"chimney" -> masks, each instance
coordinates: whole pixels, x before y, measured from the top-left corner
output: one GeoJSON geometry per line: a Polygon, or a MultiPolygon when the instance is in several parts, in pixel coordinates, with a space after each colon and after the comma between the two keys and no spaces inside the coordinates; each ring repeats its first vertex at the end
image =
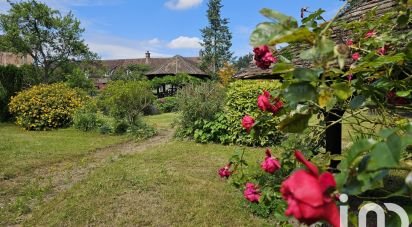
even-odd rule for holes
{"type": "Polygon", "coordinates": [[[148,64],[150,63],[150,55],[151,55],[149,51],[147,51],[145,55],[146,57],[145,63],[148,64]]]}

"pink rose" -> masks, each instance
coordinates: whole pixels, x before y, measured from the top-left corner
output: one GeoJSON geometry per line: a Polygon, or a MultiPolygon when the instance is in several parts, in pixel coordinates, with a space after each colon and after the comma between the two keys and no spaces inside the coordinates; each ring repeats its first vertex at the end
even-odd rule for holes
{"type": "Polygon", "coordinates": [[[258,96],[257,104],[260,110],[264,111],[268,111],[273,113],[274,114],[278,113],[283,107],[283,102],[278,98],[273,99],[270,93],[266,91],[263,91],[263,94],[258,96]],[[273,104],[271,103],[272,101],[273,103],[273,104]]]}
{"type": "Polygon", "coordinates": [[[382,56],[385,55],[386,55],[388,47],[387,45],[384,45],[384,47],[379,48],[377,52],[378,54],[382,56]]]}
{"type": "Polygon", "coordinates": [[[245,116],[244,116],[242,120],[242,124],[243,128],[245,128],[248,133],[249,133],[251,129],[254,125],[255,121],[251,116],[247,115],[245,116]]]}
{"type": "Polygon", "coordinates": [[[352,59],[355,61],[358,61],[360,58],[360,54],[357,52],[352,55],[352,59]]]}
{"type": "Polygon", "coordinates": [[[369,30],[365,35],[365,38],[370,38],[375,36],[376,34],[377,33],[373,30],[369,30]]]}
{"type": "Polygon", "coordinates": [[[251,183],[247,183],[244,192],[244,196],[248,201],[253,202],[259,202],[260,196],[261,196],[257,189],[257,186],[255,184],[251,183]]]}
{"type": "Polygon", "coordinates": [[[349,82],[352,81],[353,77],[353,74],[349,74],[347,77],[347,78],[349,82]]]}
{"type": "Polygon", "coordinates": [[[266,156],[265,160],[261,163],[261,167],[264,171],[272,174],[276,171],[280,169],[281,167],[280,163],[276,158],[272,157],[270,149],[267,149],[266,152],[266,156]]]}
{"type": "Polygon", "coordinates": [[[303,223],[310,225],[318,221],[325,220],[335,227],[340,227],[340,217],[338,209],[333,198],[328,193],[329,189],[337,187],[334,177],[331,173],[327,172],[319,175],[317,167],[313,164],[305,159],[303,155],[300,151],[295,151],[295,155],[298,161],[304,164],[307,168],[306,170],[299,170],[295,172],[282,183],[281,188],[282,197],[287,201],[288,205],[286,212],[286,216],[293,216],[298,220],[303,223]]]}
{"type": "Polygon", "coordinates": [[[353,40],[352,39],[348,39],[346,42],[347,47],[348,46],[352,46],[353,44],[353,40]]]}
{"type": "Polygon", "coordinates": [[[228,164],[224,167],[220,169],[219,170],[218,172],[221,178],[227,178],[233,173],[230,170],[231,163],[228,164]]]}
{"type": "Polygon", "coordinates": [[[255,55],[254,58],[255,61],[257,66],[262,69],[268,69],[272,63],[273,63],[277,62],[277,58],[273,56],[273,55],[268,46],[264,45],[263,46],[257,47],[253,50],[255,55]]]}

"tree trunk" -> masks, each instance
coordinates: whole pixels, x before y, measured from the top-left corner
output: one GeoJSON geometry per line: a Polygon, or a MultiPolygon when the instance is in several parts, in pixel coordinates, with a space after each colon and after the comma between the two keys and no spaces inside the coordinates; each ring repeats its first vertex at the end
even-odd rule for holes
{"type": "MultiPolygon", "coordinates": [[[[326,131],[326,151],[333,155],[340,155],[342,152],[342,124],[341,122],[333,124],[335,122],[341,119],[345,111],[340,109],[333,109],[329,112],[325,112],[324,114],[324,118],[326,123],[327,128],[326,131]]],[[[331,160],[330,167],[331,170],[334,171],[336,170],[338,165],[341,162],[337,160],[331,160]]]]}
{"type": "Polygon", "coordinates": [[[49,79],[50,75],[49,76],[50,72],[50,66],[46,65],[44,67],[44,73],[43,77],[44,76],[43,80],[45,80],[42,82],[46,83],[49,83],[49,79]]]}

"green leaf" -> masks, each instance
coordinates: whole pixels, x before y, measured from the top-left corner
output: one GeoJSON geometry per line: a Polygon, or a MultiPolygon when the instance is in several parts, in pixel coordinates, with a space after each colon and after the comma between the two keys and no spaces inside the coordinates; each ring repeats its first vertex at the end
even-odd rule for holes
{"type": "Polygon", "coordinates": [[[265,23],[260,23],[252,33],[250,39],[250,41],[251,45],[255,47],[263,45],[267,45],[272,38],[273,37],[285,33],[285,28],[279,24],[272,23],[268,22],[263,22],[265,23]]]}
{"type": "Polygon", "coordinates": [[[293,17],[285,15],[277,11],[272,10],[272,9],[265,8],[261,10],[260,13],[266,17],[275,21],[279,23],[288,28],[297,28],[298,26],[297,20],[293,18],[293,17]]]}
{"type": "Polygon", "coordinates": [[[287,89],[286,87],[285,93],[284,95],[286,100],[292,105],[297,104],[297,103],[311,100],[312,101],[316,101],[317,93],[316,95],[316,90],[310,83],[306,82],[299,82],[301,83],[297,83],[291,84],[287,89]]]}
{"type": "Polygon", "coordinates": [[[279,123],[278,128],[280,130],[284,132],[291,133],[300,133],[304,131],[308,126],[309,121],[312,115],[310,114],[292,114],[294,115],[288,117],[279,123]]]}
{"type": "Polygon", "coordinates": [[[370,155],[370,159],[369,160],[367,169],[372,171],[377,170],[384,168],[396,167],[398,164],[398,162],[395,156],[398,154],[393,154],[387,143],[381,142],[377,144],[373,147],[373,148],[369,155],[370,155]]]}
{"type": "Polygon", "coordinates": [[[321,56],[328,56],[333,54],[335,45],[335,42],[323,36],[319,43],[318,48],[319,54],[321,54],[321,56]]]}
{"type": "Polygon", "coordinates": [[[358,109],[359,108],[365,103],[366,99],[366,97],[362,95],[357,95],[359,96],[356,96],[350,101],[349,106],[352,110],[358,109]]]}
{"type": "Polygon", "coordinates": [[[371,139],[362,139],[364,140],[360,140],[353,144],[349,151],[347,155],[346,162],[347,160],[347,168],[351,167],[354,163],[354,162],[359,156],[360,155],[368,151],[373,148],[376,144],[377,143],[375,140],[371,139]]]}
{"type": "Polygon", "coordinates": [[[334,93],[339,99],[344,101],[346,100],[352,95],[352,91],[350,86],[349,83],[345,82],[340,82],[342,83],[336,83],[332,85],[333,90],[334,88],[334,93]]]}
{"type": "Polygon", "coordinates": [[[309,60],[316,59],[318,56],[317,49],[315,48],[309,48],[311,49],[301,51],[300,55],[298,56],[302,59],[305,60],[309,60]]]}
{"type": "Polygon", "coordinates": [[[271,46],[282,43],[286,43],[305,42],[313,42],[316,38],[315,34],[305,27],[300,28],[292,30],[289,30],[281,34],[278,34],[272,37],[273,38],[269,41],[269,45],[271,46]]]}
{"type": "Polygon", "coordinates": [[[378,135],[383,138],[386,139],[398,131],[400,130],[396,128],[392,128],[390,129],[382,129],[379,133],[378,135]]]}
{"type": "Polygon", "coordinates": [[[412,90],[407,90],[409,91],[400,91],[396,92],[396,95],[400,97],[405,97],[409,96],[412,90]]]}
{"type": "Polygon", "coordinates": [[[399,163],[401,157],[402,145],[402,141],[400,137],[395,133],[394,133],[388,137],[387,140],[387,144],[396,163],[399,163]]]}
{"type": "Polygon", "coordinates": [[[293,73],[294,78],[298,80],[299,81],[308,81],[310,82],[318,80],[322,72],[322,70],[316,70],[304,68],[296,68],[293,73]]]}
{"type": "Polygon", "coordinates": [[[294,71],[294,66],[293,64],[283,63],[278,63],[274,65],[273,69],[273,73],[276,74],[282,74],[294,71]]]}

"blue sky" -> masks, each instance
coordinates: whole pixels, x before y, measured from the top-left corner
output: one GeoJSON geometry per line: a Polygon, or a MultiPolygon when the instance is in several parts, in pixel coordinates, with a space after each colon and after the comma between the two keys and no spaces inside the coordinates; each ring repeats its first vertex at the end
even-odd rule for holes
{"type": "MultiPolygon", "coordinates": [[[[92,50],[96,52],[104,59],[139,58],[144,57],[145,51],[150,51],[153,57],[172,56],[177,54],[185,56],[197,56],[200,48],[198,43],[201,38],[200,29],[207,25],[206,13],[208,0],[39,0],[63,12],[72,11],[81,21],[85,29],[84,38],[92,50]]],[[[274,9],[298,18],[300,14],[300,8],[308,6],[310,11],[322,8],[327,10],[325,17],[330,18],[344,2],[337,0],[222,0],[222,16],[230,20],[229,26],[233,35],[232,50],[237,57],[252,51],[249,45],[249,36],[254,27],[266,19],[259,14],[260,9],[265,7],[274,9]]],[[[0,0],[0,11],[4,12],[7,8],[6,0],[0,0]]]]}

